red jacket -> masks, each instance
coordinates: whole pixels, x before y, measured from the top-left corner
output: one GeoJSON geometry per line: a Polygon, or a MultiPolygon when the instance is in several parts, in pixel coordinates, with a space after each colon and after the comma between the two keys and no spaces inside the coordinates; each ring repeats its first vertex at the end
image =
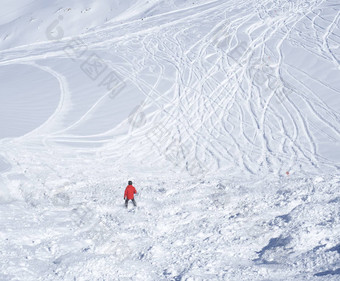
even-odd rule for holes
{"type": "Polygon", "coordinates": [[[137,192],[137,191],[134,186],[130,185],[128,185],[125,190],[124,197],[125,200],[127,198],[129,200],[134,199],[134,194],[138,193],[137,192]]]}

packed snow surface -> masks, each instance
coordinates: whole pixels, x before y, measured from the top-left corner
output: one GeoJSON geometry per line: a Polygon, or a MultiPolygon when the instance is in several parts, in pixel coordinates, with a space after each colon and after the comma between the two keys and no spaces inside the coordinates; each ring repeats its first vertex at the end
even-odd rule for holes
{"type": "Polygon", "coordinates": [[[290,1],[230,0],[205,1],[125,0],[80,1],[4,0],[0,15],[0,280],[46,281],[51,280],[89,281],[96,280],[188,280],[267,281],[340,280],[340,4],[338,0],[294,0],[290,1]],[[125,210],[123,196],[128,180],[132,180],[138,192],[136,209],[131,204],[125,210]]]}

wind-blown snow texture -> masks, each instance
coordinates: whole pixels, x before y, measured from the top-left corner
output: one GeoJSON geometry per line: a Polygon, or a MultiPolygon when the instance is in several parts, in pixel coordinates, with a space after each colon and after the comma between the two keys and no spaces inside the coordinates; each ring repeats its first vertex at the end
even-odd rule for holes
{"type": "Polygon", "coordinates": [[[224,1],[145,0],[108,1],[33,1],[5,0],[0,15],[0,280],[226,280],[230,281],[249,280],[340,280],[340,173],[340,63],[340,4],[337,0],[311,1],[224,1]],[[123,193],[128,180],[132,180],[138,191],[137,208],[124,209],[123,193]]]}

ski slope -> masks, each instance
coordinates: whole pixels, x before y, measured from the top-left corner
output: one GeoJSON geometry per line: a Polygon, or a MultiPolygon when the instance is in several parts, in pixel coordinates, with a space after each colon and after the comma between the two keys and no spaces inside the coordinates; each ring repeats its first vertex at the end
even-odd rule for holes
{"type": "Polygon", "coordinates": [[[254,1],[165,1],[159,0],[99,1],[60,1],[49,3],[16,0],[5,2],[0,21],[0,280],[302,280],[340,280],[339,246],[340,126],[339,4],[336,0],[254,1]],[[132,180],[138,191],[137,208],[123,209],[123,192],[128,180],[132,180]]]}

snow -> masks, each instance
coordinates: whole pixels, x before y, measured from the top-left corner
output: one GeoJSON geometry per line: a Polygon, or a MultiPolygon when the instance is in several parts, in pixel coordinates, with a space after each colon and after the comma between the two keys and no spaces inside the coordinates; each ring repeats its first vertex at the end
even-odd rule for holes
{"type": "Polygon", "coordinates": [[[92,1],[12,1],[4,1],[0,17],[0,280],[196,280],[276,280],[339,280],[340,156],[339,4],[336,0],[254,1],[164,1],[160,0],[92,1]],[[138,192],[136,197],[137,207],[124,208],[123,194],[128,180],[132,180],[138,192]]]}

